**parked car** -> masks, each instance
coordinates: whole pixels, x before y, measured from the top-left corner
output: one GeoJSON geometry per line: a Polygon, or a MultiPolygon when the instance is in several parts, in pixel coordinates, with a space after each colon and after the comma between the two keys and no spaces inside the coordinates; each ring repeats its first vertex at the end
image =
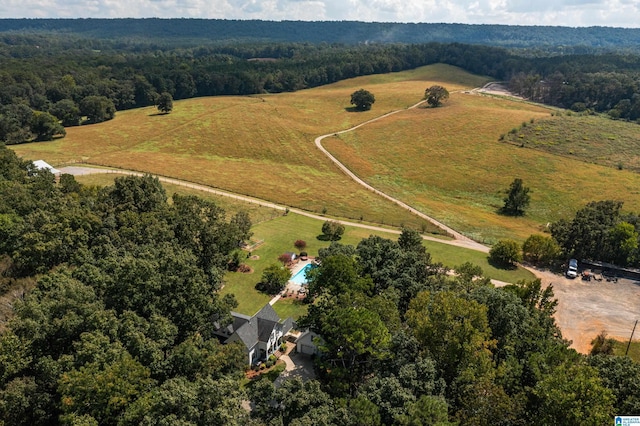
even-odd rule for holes
{"type": "Polygon", "coordinates": [[[575,259],[570,259],[568,268],[566,272],[566,276],[570,278],[576,278],[578,274],[578,261],[575,259]]]}

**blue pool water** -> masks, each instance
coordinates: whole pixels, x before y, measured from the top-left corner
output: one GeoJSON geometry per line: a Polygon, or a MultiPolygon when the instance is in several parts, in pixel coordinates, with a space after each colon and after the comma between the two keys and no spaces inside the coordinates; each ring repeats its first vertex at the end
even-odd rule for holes
{"type": "Polygon", "coordinates": [[[316,267],[314,265],[310,263],[306,265],[292,277],[290,281],[299,285],[303,285],[307,284],[306,277],[306,272],[311,269],[316,267]]]}

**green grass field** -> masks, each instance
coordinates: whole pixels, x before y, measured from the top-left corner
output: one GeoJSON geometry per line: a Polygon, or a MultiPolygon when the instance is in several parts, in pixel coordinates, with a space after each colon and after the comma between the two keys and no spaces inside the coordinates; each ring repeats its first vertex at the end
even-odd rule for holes
{"type": "Polygon", "coordinates": [[[571,113],[547,118],[515,128],[505,135],[504,141],[516,145],[540,150],[553,154],[566,156],[590,163],[603,165],[619,169],[628,169],[636,172],[640,171],[640,128],[637,123],[613,120],[605,116],[591,115],[580,115],[571,113]]]}
{"type": "MultiPolygon", "coordinates": [[[[551,117],[551,110],[539,106],[493,97],[468,94],[463,90],[480,86],[488,80],[449,66],[435,65],[404,72],[361,77],[294,93],[232,97],[199,98],[175,102],[173,113],[159,116],[153,107],[119,112],[113,121],[68,129],[67,137],[53,142],[25,144],[11,147],[22,157],[46,160],[55,165],[82,161],[166,175],[333,216],[395,226],[405,225],[435,233],[434,227],[351,181],[316,149],[313,143],[316,136],[342,130],[393,110],[404,109],[420,100],[426,87],[441,83],[453,94],[443,108],[420,108],[404,111],[351,132],[325,140],[324,145],[366,181],[477,240],[491,244],[501,238],[525,239],[531,233],[544,231],[546,223],[571,216],[588,201],[602,199],[621,199],[627,210],[640,211],[640,174],[632,172],[638,140],[631,144],[635,129],[603,118],[587,126],[590,117],[551,117]],[[584,138],[598,142],[584,147],[593,159],[605,152],[621,154],[627,161],[621,170],[580,161],[587,158],[565,152],[578,150],[565,141],[561,152],[547,152],[498,141],[501,136],[522,125],[530,122],[525,129],[547,133],[547,140],[584,138]],[[516,176],[531,188],[531,204],[524,217],[515,218],[498,215],[506,189],[516,176]],[[376,102],[370,112],[349,112],[350,94],[361,87],[375,94],[376,102]]],[[[609,162],[622,162],[613,156],[609,162]]]]}
{"type": "Polygon", "coordinates": [[[512,238],[522,241],[530,234],[543,231],[547,223],[571,216],[589,200],[622,199],[627,210],[640,211],[640,174],[592,164],[572,158],[520,147],[498,141],[501,135],[524,122],[537,121],[550,117],[550,111],[537,106],[489,97],[457,93],[441,109],[422,108],[404,112],[349,133],[328,139],[325,146],[344,163],[372,185],[400,199],[473,238],[490,244],[501,238],[512,238]],[[522,178],[525,185],[531,188],[531,204],[524,217],[506,217],[498,213],[509,185],[517,177],[522,178]]]}
{"type": "MultiPolygon", "coordinates": [[[[629,348],[628,355],[630,358],[636,362],[640,362],[640,341],[634,339],[631,343],[629,348]]],[[[614,343],[614,354],[618,356],[624,356],[627,349],[628,341],[619,341],[615,340],[614,343]]]]}

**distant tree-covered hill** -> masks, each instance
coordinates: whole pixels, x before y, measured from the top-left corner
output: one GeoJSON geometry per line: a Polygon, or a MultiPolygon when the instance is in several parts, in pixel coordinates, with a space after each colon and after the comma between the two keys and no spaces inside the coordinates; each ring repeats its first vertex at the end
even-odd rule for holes
{"type": "Polygon", "coordinates": [[[578,46],[586,48],[625,49],[637,50],[640,45],[640,29],[601,27],[587,27],[579,28],[547,26],[478,25],[434,23],[396,23],[337,21],[285,21],[194,19],[170,19],[149,18],[141,19],[0,19],[0,32],[15,31],[71,33],[88,37],[119,39],[172,39],[175,43],[179,40],[236,41],[261,41],[357,44],[362,43],[400,43],[457,42],[521,48],[541,47],[557,49],[559,53],[568,48],[578,46]]]}

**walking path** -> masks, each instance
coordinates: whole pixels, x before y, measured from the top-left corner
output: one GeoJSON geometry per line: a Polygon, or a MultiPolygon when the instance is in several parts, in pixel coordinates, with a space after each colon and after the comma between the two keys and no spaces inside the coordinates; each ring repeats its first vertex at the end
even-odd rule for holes
{"type": "MultiPolygon", "coordinates": [[[[370,185],[360,178],[345,165],[338,160],[326,149],[322,146],[322,140],[326,138],[353,131],[361,127],[371,123],[406,110],[396,110],[357,125],[348,129],[320,136],[315,139],[315,144],[319,150],[345,173],[349,177],[357,183],[371,191],[409,211],[413,214],[432,223],[445,231],[459,241],[465,241],[467,246],[481,251],[488,252],[488,248],[482,244],[478,243],[456,231],[442,223],[384,192],[377,189],[370,185]]],[[[420,101],[406,109],[414,109],[426,101],[420,101]]]]}

